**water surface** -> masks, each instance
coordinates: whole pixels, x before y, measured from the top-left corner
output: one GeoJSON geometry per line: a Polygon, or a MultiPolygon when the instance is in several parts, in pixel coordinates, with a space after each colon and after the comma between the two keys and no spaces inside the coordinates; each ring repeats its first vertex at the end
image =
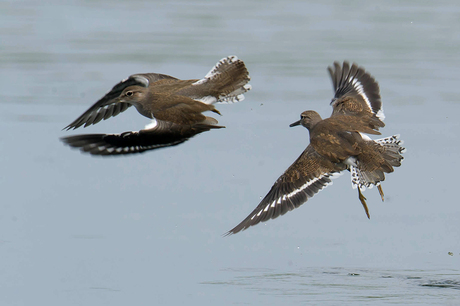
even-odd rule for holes
{"type": "Polygon", "coordinates": [[[457,305],[459,301],[460,241],[457,175],[459,168],[459,98],[460,5],[455,1],[382,2],[290,1],[274,2],[246,1],[66,1],[5,1],[0,4],[0,150],[0,276],[0,305],[36,305],[39,300],[51,305],[218,305],[286,305],[390,304],[399,305],[457,305]],[[289,128],[303,110],[314,109],[324,117],[329,116],[332,92],[326,69],[333,61],[354,60],[373,74],[380,84],[386,118],[383,136],[400,133],[408,149],[403,165],[384,181],[385,202],[381,204],[377,190],[366,191],[371,217],[368,221],[346,174],[297,210],[226,239],[221,235],[241,221],[258,203],[281,173],[296,159],[308,143],[308,132],[302,128],[289,128]],[[228,128],[203,134],[179,146],[129,157],[93,158],[66,147],[57,139],[72,133],[116,133],[141,128],[150,121],[131,109],[117,117],[76,132],[61,131],[121,79],[133,73],[158,72],[185,79],[203,77],[218,60],[233,53],[244,60],[250,72],[253,89],[240,104],[217,106],[223,115],[217,120],[228,128]]]}

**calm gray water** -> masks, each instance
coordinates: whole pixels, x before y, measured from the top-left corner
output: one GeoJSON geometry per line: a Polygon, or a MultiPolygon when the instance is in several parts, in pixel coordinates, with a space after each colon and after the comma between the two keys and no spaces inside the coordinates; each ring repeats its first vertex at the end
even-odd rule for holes
{"type": "MultiPolygon", "coordinates": [[[[459,156],[460,6],[457,1],[349,1],[271,1],[66,1],[0,1],[0,172],[0,305],[368,305],[460,305],[460,209],[458,191],[459,156]],[[386,117],[385,136],[400,133],[408,149],[404,163],[382,184],[387,199],[382,203],[376,190],[366,191],[371,217],[368,221],[346,174],[297,210],[226,239],[221,236],[248,215],[276,180],[308,144],[308,132],[302,128],[289,128],[303,110],[314,109],[324,116],[330,115],[331,84],[325,68],[337,60],[355,61],[373,74],[380,84],[386,117]],[[253,90],[238,104],[217,106],[223,116],[217,119],[228,128],[205,133],[180,146],[129,157],[94,158],[64,146],[58,139],[73,132],[61,131],[116,83],[134,72],[159,72],[186,79],[203,77],[220,58],[233,54],[244,60],[252,77],[253,90]]],[[[141,128],[149,122],[132,108],[124,114],[75,133],[121,132],[141,128]]]]}

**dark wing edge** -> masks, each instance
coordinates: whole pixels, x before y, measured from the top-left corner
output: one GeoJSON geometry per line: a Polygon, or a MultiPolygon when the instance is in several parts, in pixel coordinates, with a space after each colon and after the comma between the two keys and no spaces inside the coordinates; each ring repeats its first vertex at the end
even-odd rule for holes
{"type": "Polygon", "coordinates": [[[161,79],[176,79],[176,78],[163,74],[149,73],[144,74],[135,74],[128,77],[127,79],[123,80],[117,84],[103,97],[94,104],[86,111],[74,121],[62,129],[65,130],[76,129],[83,125],[86,127],[107,119],[111,117],[114,117],[123,112],[131,106],[131,104],[120,102],[117,99],[121,94],[125,88],[135,85],[144,87],[148,87],[152,83],[161,79]]]}
{"type": "Polygon", "coordinates": [[[88,134],[76,135],[60,138],[63,142],[71,147],[80,149],[80,151],[93,155],[106,156],[124,155],[128,154],[141,153],[150,150],[166,147],[174,146],[182,143],[199,133],[213,129],[223,128],[222,126],[202,124],[198,124],[191,126],[181,126],[174,123],[157,120],[157,124],[153,128],[136,131],[130,131],[119,134],[88,134]]]}
{"type": "Polygon", "coordinates": [[[348,96],[360,96],[366,104],[370,111],[383,121],[385,117],[383,111],[379,85],[373,76],[366,72],[364,68],[360,67],[355,63],[350,66],[348,62],[344,61],[342,67],[338,62],[334,62],[334,67],[327,67],[332,81],[335,94],[333,101],[348,96]]]}
{"type": "Polygon", "coordinates": [[[330,163],[323,158],[309,145],[301,155],[276,181],[268,193],[254,210],[240,223],[228,232],[223,235],[226,236],[235,234],[259,223],[264,222],[270,219],[274,219],[300,206],[317,193],[332,183],[331,179],[340,175],[339,171],[332,168],[330,163]],[[302,169],[310,170],[308,173],[301,173],[302,169]]]}

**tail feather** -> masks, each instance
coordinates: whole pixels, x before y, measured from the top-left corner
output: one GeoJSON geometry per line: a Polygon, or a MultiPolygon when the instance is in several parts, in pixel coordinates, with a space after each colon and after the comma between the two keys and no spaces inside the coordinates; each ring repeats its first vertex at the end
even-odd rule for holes
{"type": "Polygon", "coordinates": [[[404,158],[402,155],[405,151],[405,147],[402,147],[403,141],[399,139],[399,135],[395,135],[388,137],[372,141],[372,145],[377,145],[376,150],[371,150],[369,154],[364,154],[357,162],[356,166],[352,165],[350,166],[350,170],[352,183],[352,187],[355,188],[359,187],[361,190],[370,189],[374,186],[379,186],[381,181],[384,181],[385,177],[384,173],[390,173],[394,171],[394,167],[399,167],[404,158]],[[366,156],[375,163],[364,162],[360,163],[360,159],[366,159],[366,156]]]}
{"type": "MultiPolygon", "coordinates": [[[[223,103],[232,103],[242,101],[244,98],[244,94],[252,88],[250,84],[248,84],[250,77],[243,61],[239,60],[236,56],[230,56],[220,60],[207,74],[204,78],[195,82],[190,90],[193,90],[194,93],[189,93],[189,96],[206,104],[223,103]]],[[[181,94],[187,94],[186,92],[181,94]]]]}

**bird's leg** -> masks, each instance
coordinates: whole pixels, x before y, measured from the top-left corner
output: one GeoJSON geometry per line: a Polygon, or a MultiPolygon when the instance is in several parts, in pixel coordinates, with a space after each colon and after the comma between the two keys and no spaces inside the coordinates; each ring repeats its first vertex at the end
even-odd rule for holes
{"type": "Polygon", "coordinates": [[[376,186],[378,187],[378,190],[380,194],[382,201],[383,203],[384,201],[384,195],[381,185],[376,186]]]}
{"type": "Polygon", "coordinates": [[[362,194],[359,186],[358,185],[359,200],[360,200],[362,204],[366,214],[368,218],[369,220],[370,218],[370,216],[368,208],[366,203],[366,199],[362,194]]]}

